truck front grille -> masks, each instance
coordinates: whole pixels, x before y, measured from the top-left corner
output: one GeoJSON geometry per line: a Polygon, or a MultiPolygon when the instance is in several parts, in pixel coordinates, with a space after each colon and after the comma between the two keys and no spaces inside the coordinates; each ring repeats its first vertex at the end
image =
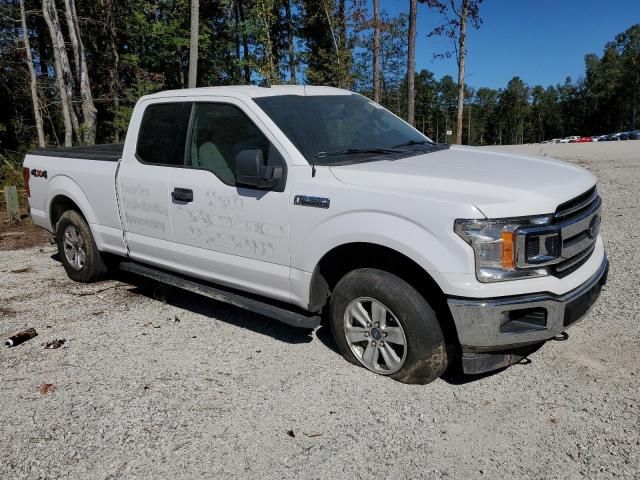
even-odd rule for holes
{"type": "Polygon", "coordinates": [[[563,261],[555,265],[553,269],[553,273],[555,277],[561,278],[566,276],[572,273],[581,267],[585,263],[586,263],[595,249],[595,245],[594,245],[572,258],[563,261]]]}
{"type": "Polygon", "coordinates": [[[597,200],[598,196],[596,185],[582,194],[558,206],[554,215],[554,218],[558,221],[571,217],[575,217],[588,208],[597,200]]]}
{"type": "Polygon", "coordinates": [[[561,278],[574,272],[588,260],[593,252],[599,231],[600,222],[601,200],[594,185],[590,190],[571,200],[560,205],[554,216],[554,220],[559,222],[562,245],[560,262],[554,265],[553,270],[554,275],[561,278]]]}
{"type": "Polygon", "coordinates": [[[557,209],[550,225],[526,227],[518,230],[518,262],[518,268],[531,268],[548,267],[550,273],[557,277],[564,277],[575,271],[589,259],[594,250],[599,230],[600,222],[601,200],[595,186],[582,194],[560,205],[557,209]]]}

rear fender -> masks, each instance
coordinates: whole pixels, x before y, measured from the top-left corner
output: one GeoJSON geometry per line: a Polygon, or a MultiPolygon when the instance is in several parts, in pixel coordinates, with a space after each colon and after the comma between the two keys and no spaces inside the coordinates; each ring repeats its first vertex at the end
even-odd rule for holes
{"type": "Polygon", "coordinates": [[[69,177],[65,175],[57,175],[49,180],[48,191],[46,203],[47,209],[47,216],[49,223],[50,231],[54,230],[55,226],[52,221],[52,206],[56,197],[63,196],[68,198],[77,205],[81,213],[90,225],[98,223],[96,214],[86,196],[78,184],[69,177]]]}

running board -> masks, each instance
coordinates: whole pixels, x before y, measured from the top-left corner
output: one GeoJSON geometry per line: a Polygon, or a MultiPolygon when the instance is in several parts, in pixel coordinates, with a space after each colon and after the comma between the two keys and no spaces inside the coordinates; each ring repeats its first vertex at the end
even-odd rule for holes
{"type": "Polygon", "coordinates": [[[195,279],[188,279],[173,273],[132,262],[123,262],[119,264],[120,270],[142,276],[171,286],[190,291],[209,298],[232,305],[236,307],[266,316],[291,326],[310,329],[318,327],[321,320],[320,315],[302,311],[298,311],[279,306],[265,301],[235,293],[212,286],[206,282],[195,279]]]}

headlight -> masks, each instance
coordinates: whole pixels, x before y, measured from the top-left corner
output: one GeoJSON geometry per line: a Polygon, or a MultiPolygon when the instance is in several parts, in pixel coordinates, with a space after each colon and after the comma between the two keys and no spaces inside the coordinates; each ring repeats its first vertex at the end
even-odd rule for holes
{"type": "Polygon", "coordinates": [[[552,218],[546,216],[527,218],[507,219],[469,220],[455,220],[454,231],[475,250],[476,277],[481,282],[492,282],[524,278],[545,276],[549,273],[547,269],[533,266],[518,268],[518,258],[527,253],[517,251],[523,248],[522,242],[518,242],[518,229],[523,226],[540,226],[548,224],[552,218]]]}

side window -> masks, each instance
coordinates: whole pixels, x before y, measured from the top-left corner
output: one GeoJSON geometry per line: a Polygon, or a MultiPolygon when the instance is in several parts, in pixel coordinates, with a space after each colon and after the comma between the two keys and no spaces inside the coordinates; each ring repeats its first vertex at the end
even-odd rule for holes
{"type": "Polygon", "coordinates": [[[195,103],[187,164],[195,168],[205,169],[211,171],[224,183],[232,186],[236,184],[236,176],[235,159],[242,150],[262,150],[266,165],[282,166],[284,161],[278,152],[255,124],[237,106],[221,103],[195,103]]]}
{"type": "Polygon", "coordinates": [[[163,103],[149,105],[145,110],[138,135],[136,153],[139,159],[146,163],[168,165],[184,165],[184,151],[191,107],[191,103],[185,102],[178,103],[163,103]]]}

